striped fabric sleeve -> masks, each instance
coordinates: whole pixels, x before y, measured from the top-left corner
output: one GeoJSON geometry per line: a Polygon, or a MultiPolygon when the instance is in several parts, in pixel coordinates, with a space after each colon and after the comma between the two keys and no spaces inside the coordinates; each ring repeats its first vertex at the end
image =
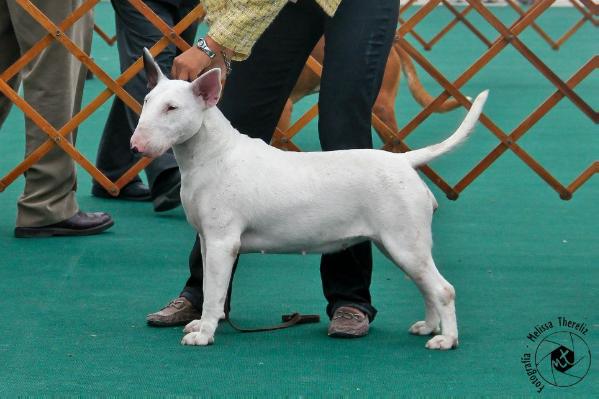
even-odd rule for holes
{"type": "Polygon", "coordinates": [[[246,59],[249,55],[254,44],[282,9],[288,0],[204,0],[203,3],[207,11],[207,22],[209,26],[208,35],[219,44],[234,51],[233,59],[237,61],[246,59]]]}

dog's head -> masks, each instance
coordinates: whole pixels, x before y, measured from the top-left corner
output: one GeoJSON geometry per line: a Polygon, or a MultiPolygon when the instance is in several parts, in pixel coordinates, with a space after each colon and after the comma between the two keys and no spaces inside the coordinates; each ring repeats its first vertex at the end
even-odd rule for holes
{"type": "Polygon", "coordinates": [[[204,111],[208,108],[215,106],[219,99],[221,92],[221,73],[219,68],[212,69],[197,78],[191,83],[180,80],[171,80],[164,76],[154,59],[148,50],[144,47],[143,60],[148,86],[151,90],[145,98],[138,124],[130,142],[132,151],[141,153],[146,156],[157,157],[173,146],[184,142],[190,138],[199,131],[204,119],[204,111]]]}

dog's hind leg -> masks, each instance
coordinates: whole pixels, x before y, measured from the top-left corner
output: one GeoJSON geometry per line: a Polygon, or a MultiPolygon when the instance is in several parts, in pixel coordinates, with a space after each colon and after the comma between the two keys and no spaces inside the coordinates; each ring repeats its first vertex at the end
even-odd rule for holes
{"type": "Polygon", "coordinates": [[[203,288],[204,298],[202,310],[202,316],[200,320],[195,320],[190,323],[183,329],[186,334],[183,338],[181,343],[185,345],[208,345],[214,342],[214,334],[218,324],[219,319],[223,316],[225,301],[234,263],[239,250],[239,240],[229,240],[211,241],[202,239],[203,263],[203,288]]]}
{"type": "Polygon", "coordinates": [[[440,333],[427,342],[426,347],[430,349],[439,349],[443,350],[458,347],[458,335],[455,308],[455,291],[452,285],[447,282],[436,268],[429,248],[424,248],[424,244],[415,241],[412,245],[397,244],[397,240],[385,240],[382,245],[386,254],[395,263],[413,280],[423,295],[425,303],[425,320],[417,322],[411,326],[409,332],[420,335],[426,335],[439,332],[439,322],[441,327],[440,333]]]}

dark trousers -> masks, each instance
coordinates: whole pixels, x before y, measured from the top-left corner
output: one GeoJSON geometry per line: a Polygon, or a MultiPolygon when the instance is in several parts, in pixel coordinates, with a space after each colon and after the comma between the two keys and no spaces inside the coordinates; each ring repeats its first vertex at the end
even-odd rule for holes
{"type": "MultiPolygon", "coordinates": [[[[138,121],[138,115],[124,104],[119,98],[115,97],[105,126],[98,150],[96,162],[98,168],[109,178],[114,181],[127,171],[140,157],[130,152],[130,139],[138,121]]],[[[115,11],[117,42],[121,72],[123,72],[141,56],[143,47],[151,48],[163,35],[141,14],[127,0],[112,0],[112,4],[115,11]]],[[[160,1],[146,1],[147,5],[170,26],[177,24],[198,2],[197,0],[183,0],[179,7],[160,1]]],[[[162,172],[178,167],[173,154],[169,151],[156,159],[145,169],[151,190],[156,179],[162,172]]],[[[140,104],[148,92],[146,75],[143,69],[126,84],[125,88],[140,104]]],[[[164,73],[169,75],[173,59],[179,52],[175,46],[171,44],[155,58],[164,73]]],[[[194,40],[198,24],[193,24],[181,35],[184,40],[191,44],[194,40]]],[[[140,181],[139,176],[132,181],[140,181]]]]}
{"type": "MultiPolygon", "coordinates": [[[[398,10],[398,0],[374,0],[367,2],[356,0],[343,0],[333,18],[328,17],[313,0],[300,0],[297,4],[288,3],[255,45],[250,56],[246,61],[235,63],[225,86],[219,107],[235,128],[245,134],[269,142],[287,99],[311,51],[321,36],[325,36],[325,53],[319,100],[319,136],[323,151],[372,147],[371,124],[371,111],[380,87],[387,59],[395,32],[398,10]]],[[[321,259],[321,274],[324,294],[328,302],[327,313],[330,318],[338,306],[351,305],[363,310],[372,321],[377,312],[371,304],[370,287],[372,267],[371,242],[364,242],[337,253],[323,255],[321,259]]],[[[199,310],[202,305],[202,265],[200,243],[197,238],[189,260],[191,275],[181,295],[186,296],[199,310]]]]}

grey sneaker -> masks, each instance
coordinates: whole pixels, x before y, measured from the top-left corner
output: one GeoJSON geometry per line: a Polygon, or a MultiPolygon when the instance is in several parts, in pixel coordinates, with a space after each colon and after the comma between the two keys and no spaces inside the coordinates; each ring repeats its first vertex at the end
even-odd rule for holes
{"type": "Polygon", "coordinates": [[[149,326],[164,327],[177,326],[184,325],[194,320],[201,318],[201,312],[196,309],[186,297],[180,297],[173,300],[158,312],[152,313],[147,315],[146,320],[149,326]]]}
{"type": "Polygon", "coordinates": [[[328,330],[328,335],[332,337],[343,338],[359,338],[367,335],[369,330],[369,319],[363,312],[355,308],[348,306],[344,306],[337,309],[333,315],[328,330]]]}

